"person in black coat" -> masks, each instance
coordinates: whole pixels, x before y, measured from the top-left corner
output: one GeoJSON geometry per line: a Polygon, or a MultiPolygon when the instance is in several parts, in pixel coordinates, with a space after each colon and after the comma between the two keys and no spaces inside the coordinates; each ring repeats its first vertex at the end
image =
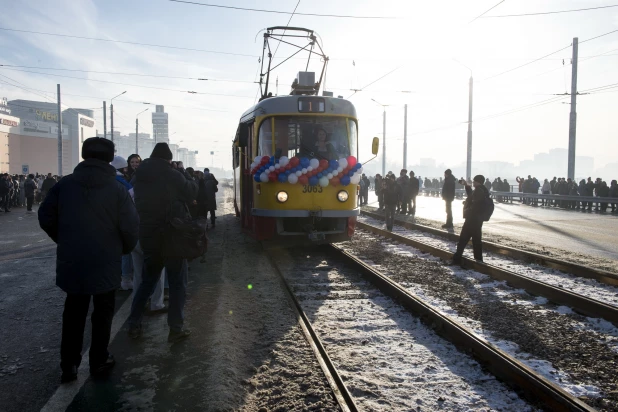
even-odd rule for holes
{"type": "Polygon", "coordinates": [[[56,284],[67,293],[63,318],[61,353],[62,382],[69,382],[77,379],[77,369],[80,365],[84,329],[91,298],[95,307],[91,316],[92,326],[92,341],[89,353],[91,375],[105,374],[116,363],[108,351],[115,302],[115,292],[121,285],[121,255],[131,252],[137,243],[139,219],[134,205],[125,187],[116,181],[114,168],[108,164],[114,158],[114,145],[109,139],[89,138],[83,143],[82,156],[85,160],[78,164],[73,173],[65,177],[50,189],[39,209],[38,216],[40,226],[57,245],[56,274],[56,284]]]}
{"type": "Polygon", "coordinates": [[[416,207],[416,200],[420,190],[420,183],[419,181],[412,170],[409,175],[410,177],[409,183],[410,191],[410,196],[408,202],[408,213],[415,217],[416,207]],[[413,202],[413,207],[412,205],[413,202]]]}
{"type": "Polygon", "coordinates": [[[216,198],[216,194],[218,191],[218,182],[214,175],[210,173],[204,174],[204,185],[203,206],[204,216],[206,219],[209,211],[210,215],[211,224],[214,229],[215,226],[215,218],[216,220],[215,211],[217,209],[216,198]]]}
{"type": "Polygon", "coordinates": [[[8,178],[8,174],[0,175],[0,207],[3,208],[5,212],[10,212],[9,207],[9,198],[10,188],[8,178]]]}
{"type": "Polygon", "coordinates": [[[135,293],[129,319],[129,336],[135,339],[142,336],[141,322],[145,305],[147,301],[153,293],[163,268],[165,268],[169,285],[169,300],[168,323],[170,330],[168,341],[173,342],[189,336],[190,331],[184,328],[184,307],[186,296],[187,274],[187,259],[165,257],[165,243],[166,229],[173,218],[188,218],[187,205],[197,199],[198,185],[183,168],[171,168],[172,154],[167,143],[157,143],[149,159],[144,160],[134,174],[134,193],[135,203],[140,217],[139,234],[139,242],[144,254],[144,266],[142,282],[135,293]]]}
{"type": "Polygon", "coordinates": [[[452,203],[455,197],[455,186],[456,180],[452,173],[451,169],[447,169],[444,173],[445,178],[444,183],[442,190],[442,199],[445,200],[447,217],[446,222],[442,227],[448,229],[453,228],[452,203]]]}
{"type": "Polygon", "coordinates": [[[33,179],[34,179],[34,175],[29,173],[28,177],[24,183],[24,193],[26,200],[27,212],[32,212],[32,207],[37,186],[33,179]]]}
{"type": "Polygon", "coordinates": [[[471,237],[472,238],[473,246],[474,259],[481,262],[483,261],[482,252],[482,232],[483,218],[482,218],[486,203],[490,196],[489,192],[483,184],[485,179],[482,175],[478,175],[473,178],[474,191],[467,183],[465,186],[467,197],[464,206],[463,216],[465,220],[458,243],[456,252],[453,258],[453,264],[460,264],[463,252],[471,237]]]}

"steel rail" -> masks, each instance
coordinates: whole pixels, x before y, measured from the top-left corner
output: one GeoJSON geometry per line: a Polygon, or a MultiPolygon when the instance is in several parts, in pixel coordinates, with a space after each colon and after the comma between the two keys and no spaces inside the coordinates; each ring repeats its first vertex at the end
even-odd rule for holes
{"type": "MultiPolygon", "coordinates": [[[[593,279],[601,283],[613,286],[618,286],[618,274],[603,270],[588,267],[578,264],[564,261],[532,252],[501,245],[496,243],[483,240],[483,249],[491,252],[536,264],[544,266],[581,277],[593,279]]],[[[417,230],[448,239],[454,241],[459,241],[459,236],[457,234],[427,226],[401,220],[395,219],[396,223],[410,230],[417,230]]],[[[374,212],[361,209],[361,214],[376,219],[383,220],[384,216],[374,212]]]]}
{"type": "Polygon", "coordinates": [[[343,412],[357,412],[358,409],[344,383],[335,366],[309,320],[296,296],[276,262],[274,258],[268,250],[265,250],[273,268],[278,274],[296,313],[299,324],[307,341],[311,347],[322,370],[327,380],[335,398],[340,407],[343,412]]]}
{"type": "MultiPolygon", "coordinates": [[[[517,288],[522,288],[531,294],[543,296],[552,302],[568,306],[578,313],[595,318],[603,318],[618,326],[618,307],[613,306],[581,295],[573,292],[556,287],[490,264],[478,262],[473,259],[462,257],[462,266],[487,275],[498,280],[505,281],[510,285],[517,288]]],[[[452,260],[453,252],[427,244],[365,223],[357,222],[357,227],[410,246],[445,260],[452,260]]]]}
{"type": "Polygon", "coordinates": [[[344,256],[350,264],[360,271],[366,279],[376,286],[384,293],[399,302],[409,310],[417,315],[439,335],[451,342],[461,350],[472,355],[475,359],[495,376],[516,390],[521,391],[526,398],[534,403],[541,403],[549,410],[588,411],[595,410],[558,386],[536,373],[530,368],[516,359],[478,337],[472,332],[449,317],[432,308],[428,303],[413,295],[400,285],[390,279],[386,276],[336,245],[331,245],[331,250],[340,256],[344,256]]]}

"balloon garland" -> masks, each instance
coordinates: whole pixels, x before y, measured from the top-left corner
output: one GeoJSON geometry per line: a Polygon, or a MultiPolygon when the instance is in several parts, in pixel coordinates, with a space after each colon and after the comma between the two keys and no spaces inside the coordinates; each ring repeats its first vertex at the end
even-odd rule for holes
{"type": "Polygon", "coordinates": [[[251,174],[257,183],[275,182],[316,186],[319,185],[323,187],[330,185],[336,186],[341,185],[345,186],[359,184],[363,170],[362,166],[354,156],[344,157],[338,160],[313,159],[283,156],[278,159],[267,156],[257,156],[251,165],[251,174]]]}

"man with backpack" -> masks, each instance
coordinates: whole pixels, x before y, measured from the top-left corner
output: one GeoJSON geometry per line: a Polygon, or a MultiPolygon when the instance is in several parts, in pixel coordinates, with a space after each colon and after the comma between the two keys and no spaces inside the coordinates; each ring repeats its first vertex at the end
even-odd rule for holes
{"type": "Polygon", "coordinates": [[[473,180],[474,191],[464,179],[460,179],[460,184],[464,185],[467,195],[467,199],[464,204],[463,216],[465,220],[459,239],[456,252],[453,258],[453,264],[460,264],[463,252],[468,242],[472,237],[474,258],[477,262],[483,262],[482,249],[482,226],[484,221],[488,221],[494,209],[494,204],[490,197],[489,192],[484,185],[485,178],[481,175],[476,175],[473,180]]]}

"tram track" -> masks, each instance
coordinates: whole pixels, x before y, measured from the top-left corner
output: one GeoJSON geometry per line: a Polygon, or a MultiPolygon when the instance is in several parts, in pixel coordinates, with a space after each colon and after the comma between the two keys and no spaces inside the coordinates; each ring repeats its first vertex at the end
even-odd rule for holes
{"type": "MultiPolygon", "coordinates": [[[[483,250],[516,259],[524,261],[528,263],[540,265],[584,278],[592,279],[604,284],[614,286],[618,286],[618,274],[597,268],[593,268],[528,251],[498,244],[493,242],[483,241],[483,250]]],[[[455,233],[395,218],[395,223],[407,229],[419,231],[456,242],[459,240],[459,236],[455,233]]],[[[373,211],[365,210],[361,210],[361,215],[380,220],[384,220],[384,215],[373,211]]]]}
{"type": "MultiPolygon", "coordinates": [[[[462,260],[462,267],[474,270],[500,281],[505,281],[510,285],[517,288],[521,288],[533,295],[542,296],[555,303],[565,305],[583,315],[596,318],[602,318],[618,326],[618,306],[609,304],[547,283],[514,272],[496,265],[479,262],[464,256],[462,260]]],[[[453,256],[453,252],[407,236],[389,231],[365,222],[358,221],[357,227],[383,237],[417,249],[423,252],[428,253],[445,261],[450,261],[453,256]]]]}
{"type": "MultiPolygon", "coordinates": [[[[480,338],[472,332],[408,291],[387,276],[348,252],[341,246],[331,246],[320,251],[320,263],[311,263],[307,255],[308,265],[302,265],[303,258],[293,258],[287,266],[278,261],[282,258],[271,255],[271,260],[280,274],[295,305],[304,313],[307,322],[311,319],[319,325],[313,329],[318,340],[320,335],[325,343],[322,347],[331,353],[333,367],[338,364],[345,369],[342,381],[349,380],[350,362],[355,362],[341,355],[339,351],[355,354],[355,341],[365,337],[350,335],[348,329],[377,331],[378,336],[386,328],[384,314],[380,315],[381,322],[379,326],[371,324],[358,324],[367,313],[366,309],[361,316],[345,317],[352,306],[363,311],[363,304],[370,304],[370,309],[381,306],[388,307],[387,301],[405,308],[408,318],[412,314],[430,328],[434,333],[452,343],[462,352],[457,355],[458,359],[471,356],[493,375],[523,396],[533,405],[540,405],[549,410],[594,410],[586,404],[511,356],[480,338]],[[323,320],[322,316],[328,318],[329,314],[337,320],[323,320]],[[364,282],[353,279],[360,274],[364,282]],[[324,309],[332,305],[336,306],[334,310],[324,309]],[[342,314],[340,320],[333,312],[342,314]],[[340,340],[346,341],[338,346],[340,340]]],[[[353,396],[359,392],[365,393],[367,388],[358,387],[358,382],[352,381],[352,390],[346,391],[353,396]]],[[[441,395],[434,407],[442,407],[453,399],[441,395]]],[[[400,368],[412,359],[408,356],[402,356],[397,362],[400,368]]],[[[416,404],[426,402],[423,406],[428,408],[429,399],[417,399],[416,404]]],[[[382,406],[396,407],[388,398],[382,406]]],[[[519,410],[522,406],[509,405],[506,409],[519,410]]],[[[406,321],[394,320],[396,325],[406,325],[406,321]]],[[[368,369],[379,370],[376,365],[366,365],[368,369]]],[[[386,335],[390,337],[397,333],[390,329],[386,335]]],[[[400,408],[410,408],[403,400],[400,408]]],[[[364,399],[360,405],[367,406],[369,401],[364,399]]],[[[362,369],[356,372],[362,375],[366,371],[362,369]]],[[[380,342],[384,344],[384,336],[379,337],[380,342]]],[[[496,392],[495,387],[487,393],[496,392]]],[[[433,387],[434,392],[442,389],[433,387]]],[[[388,374],[383,369],[380,374],[388,374]]],[[[535,409],[528,404],[528,409],[535,409]]]]}

